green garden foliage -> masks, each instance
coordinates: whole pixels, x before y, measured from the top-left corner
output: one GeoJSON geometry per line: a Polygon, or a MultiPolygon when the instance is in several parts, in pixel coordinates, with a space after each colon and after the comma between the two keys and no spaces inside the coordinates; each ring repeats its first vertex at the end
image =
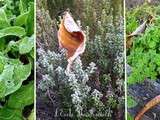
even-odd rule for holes
{"type": "MultiPolygon", "coordinates": [[[[127,52],[127,63],[131,66],[132,72],[127,79],[128,87],[135,84],[144,83],[142,82],[146,79],[155,80],[159,79],[160,71],[160,17],[159,8],[160,6],[155,6],[144,3],[144,4],[132,9],[127,11],[126,16],[126,25],[127,32],[128,34],[134,31],[142,22],[146,20],[149,15],[155,16],[154,17],[154,19],[152,23],[148,25],[145,31],[145,32],[138,36],[132,38],[133,40],[133,46],[127,52]]],[[[128,100],[128,108],[131,108],[136,106],[137,105],[136,100],[133,99],[132,96],[129,95],[128,100]]]]}
{"type": "Polygon", "coordinates": [[[24,108],[27,106],[31,106],[30,110],[31,109],[33,108],[34,96],[33,70],[34,54],[33,56],[34,46],[34,20],[33,22],[34,14],[34,7],[33,0],[4,0],[0,1],[0,35],[0,119],[2,120],[6,120],[10,119],[15,120],[22,120],[26,118],[24,117],[28,117],[27,115],[23,115],[23,113],[26,109],[24,108]]]}
{"type": "MultiPolygon", "coordinates": [[[[132,66],[132,73],[128,78],[128,84],[132,84],[142,82],[147,78],[149,78],[153,80],[157,79],[160,73],[159,71],[160,67],[160,45],[159,47],[160,41],[160,30],[159,23],[160,19],[158,11],[159,7],[155,7],[147,6],[146,4],[142,5],[143,9],[141,11],[140,8],[135,8],[135,10],[129,11],[128,15],[128,19],[130,19],[129,17],[136,17],[134,18],[140,21],[148,19],[142,15],[140,14],[144,12],[144,16],[150,15],[150,14],[156,16],[152,24],[148,25],[146,31],[145,29],[145,33],[142,33],[140,36],[136,37],[133,38],[133,47],[127,52],[129,53],[127,57],[127,63],[132,66]],[[149,15],[147,11],[144,11],[147,9],[152,9],[149,11],[153,11],[154,11],[153,13],[151,12],[149,15]]],[[[128,25],[128,29],[132,29],[132,22],[128,22],[127,27],[128,25]]],[[[140,23],[141,22],[137,22],[138,26],[140,23]]],[[[135,20],[133,19],[132,19],[133,21],[135,20]]]]}

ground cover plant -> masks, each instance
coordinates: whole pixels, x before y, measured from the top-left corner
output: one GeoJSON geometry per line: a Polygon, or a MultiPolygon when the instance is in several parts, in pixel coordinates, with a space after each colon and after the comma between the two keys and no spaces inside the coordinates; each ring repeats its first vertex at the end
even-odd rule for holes
{"type": "Polygon", "coordinates": [[[34,111],[33,109],[34,95],[34,73],[33,69],[34,63],[34,0],[1,0],[0,3],[0,120],[22,120],[26,119],[33,120],[33,115],[32,115],[34,111]]]}
{"type": "Polygon", "coordinates": [[[89,120],[96,119],[94,120],[102,119],[111,120],[113,119],[120,120],[124,119],[124,75],[123,68],[124,70],[123,61],[123,1],[119,0],[106,0],[102,1],[92,0],[49,0],[45,2],[41,0],[38,0],[37,5],[37,42],[37,99],[37,119],[43,120],[44,119],[54,120],[59,119],[76,119],[89,120]],[[57,33],[59,26],[60,20],[59,18],[68,7],[74,19],[79,21],[76,22],[81,26],[85,33],[87,39],[85,52],[74,61],[72,68],[72,72],[66,72],[67,62],[64,49],[60,50],[58,44],[58,40],[57,33]]]}
{"type": "MultiPolygon", "coordinates": [[[[131,68],[131,72],[127,79],[128,89],[133,86],[140,84],[143,84],[146,79],[155,81],[159,79],[160,79],[160,45],[159,47],[160,41],[160,20],[159,5],[153,5],[146,2],[143,4],[138,6],[127,11],[126,16],[126,30],[128,35],[132,33],[138,26],[148,19],[148,16],[153,16],[153,18],[151,22],[147,24],[146,25],[146,29],[140,34],[131,38],[133,42],[132,46],[131,47],[127,49],[127,63],[131,68]]],[[[129,109],[135,107],[138,103],[138,102],[129,92],[128,95],[128,107],[129,109]]],[[[128,120],[132,120],[134,116],[127,115],[129,116],[128,120]]],[[[149,99],[152,99],[152,97],[148,95],[149,99]]],[[[159,114],[155,114],[156,118],[159,114]]],[[[152,91],[153,93],[157,91],[152,91]]]]}

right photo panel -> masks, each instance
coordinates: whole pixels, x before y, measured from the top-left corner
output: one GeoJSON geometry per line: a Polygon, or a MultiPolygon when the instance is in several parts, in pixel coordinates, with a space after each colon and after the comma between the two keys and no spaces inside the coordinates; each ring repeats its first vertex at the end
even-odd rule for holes
{"type": "Polygon", "coordinates": [[[127,80],[127,120],[160,120],[160,1],[158,0],[126,0],[125,4],[126,8],[125,12],[126,18],[126,67],[127,77],[126,82],[127,80]]]}

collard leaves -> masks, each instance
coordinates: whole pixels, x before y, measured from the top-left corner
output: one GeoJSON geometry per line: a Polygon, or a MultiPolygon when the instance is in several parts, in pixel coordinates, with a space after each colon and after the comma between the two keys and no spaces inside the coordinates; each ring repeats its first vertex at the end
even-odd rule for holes
{"type": "Polygon", "coordinates": [[[21,27],[15,26],[11,27],[8,27],[1,30],[0,31],[0,38],[7,36],[11,36],[9,35],[20,37],[20,38],[26,34],[25,29],[21,27]]]}
{"type": "Polygon", "coordinates": [[[20,26],[25,25],[29,14],[29,12],[25,12],[27,13],[24,13],[18,16],[15,21],[14,25],[16,26],[20,26]]]}
{"type": "Polygon", "coordinates": [[[0,76],[0,92],[1,90],[0,98],[2,98],[14,92],[20,88],[22,84],[23,81],[27,79],[30,74],[31,70],[31,63],[27,64],[28,65],[24,65],[17,59],[8,59],[4,57],[0,56],[2,57],[0,57],[1,61],[5,60],[5,62],[3,66],[4,67],[2,72],[0,76]]]}
{"type": "Polygon", "coordinates": [[[27,85],[23,86],[16,92],[11,95],[6,106],[11,107],[9,108],[19,109],[23,110],[24,107],[28,105],[31,105],[34,101],[34,86],[32,84],[34,83],[32,82],[27,85]]]}
{"type": "Polygon", "coordinates": [[[19,46],[19,50],[20,54],[22,54],[29,53],[32,49],[34,46],[34,36],[30,37],[26,37],[21,40],[19,46]]]}
{"type": "Polygon", "coordinates": [[[34,89],[33,82],[32,82],[27,85],[22,86],[21,88],[10,96],[8,101],[3,108],[0,108],[0,119],[3,120],[23,120],[22,110],[25,108],[23,107],[33,104],[34,100],[34,89]]]}
{"type": "MultiPolygon", "coordinates": [[[[34,4],[34,0],[17,0],[15,1],[6,0],[2,1],[3,5],[5,5],[0,8],[0,104],[3,99],[3,104],[0,108],[0,120],[21,120],[25,119],[22,113],[25,109],[26,106],[31,105],[32,105],[33,108],[34,96],[34,85],[33,80],[30,79],[33,74],[31,71],[33,69],[34,55],[34,4]],[[25,81],[25,86],[24,84],[25,81]]],[[[28,115],[30,114],[29,112],[28,115]]]]}
{"type": "Polygon", "coordinates": [[[2,108],[4,109],[0,109],[0,119],[3,120],[23,120],[23,117],[20,110],[15,110],[17,109],[13,110],[8,108],[2,108]]]}

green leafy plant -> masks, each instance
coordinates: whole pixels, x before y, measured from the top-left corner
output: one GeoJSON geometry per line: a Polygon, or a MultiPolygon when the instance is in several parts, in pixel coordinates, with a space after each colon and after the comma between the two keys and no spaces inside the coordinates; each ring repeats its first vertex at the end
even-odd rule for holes
{"type": "MultiPolygon", "coordinates": [[[[130,75],[128,76],[127,80],[128,88],[133,85],[141,83],[143,83],[145,79],[147,79],[154,80],[159,79],[160,71],[160,45],[159,47],[160,41],[160,22],[159,6],[155,6],[149,5],[146,3],[145,3],[142,5],[137,7],[130,10],[126,13],[127,18],[126,16],[127,32],[128,34],[134,31],[141,23],[147,19],[147,16],[152,15],[154,16],[154,20],[153,20],[152,24],[148,25],[145,31],[145,32],[138,36],[132,38],[133,40],[133,46],[127,52],[127,62],[131,67],[132,71],[130,75]]],[[[136,101],[129,93],[128,96],[127,100],[128,106],[128,108],[132,108],[136,106],[138,101],[136,101]]],[[[131,120],[133,119],[129,112],[128,115],[128,119],[131,120]]]]}
{"type": "Polygon", "coordinates": [[[3,120],[22,120],[26,117],[28,117],[29,116],[23,115],[23,113],[26,109],[27,106],[30,106],[29,110],[33,108],[34,96],[33,70],[34,54],[34,1],[32,0],[6,0],[4,1],[0,1],[0,56],[0,119],[3,120]]]}
{"type": "Polygon", "coordinates": [[[133,84],[137,82],[143,82],[146,78],[150,78],[153,80],[155,80],[158,76],[160,74],[159,69],[160,71],[160,61],[159,63],[160,55],[160,51],[159,47],[160,41],[160,32],[159,23],[158,25],[159,18],[157,18],[154,24],[153,24],[147,28],[143,36],[137,37],[134,42],[133,47],[130,52],[130,54],[127,58],[127,63],[131,65],[133,70],[132,74],[128,77],[128,82],[129,84],[133,84]]]}

